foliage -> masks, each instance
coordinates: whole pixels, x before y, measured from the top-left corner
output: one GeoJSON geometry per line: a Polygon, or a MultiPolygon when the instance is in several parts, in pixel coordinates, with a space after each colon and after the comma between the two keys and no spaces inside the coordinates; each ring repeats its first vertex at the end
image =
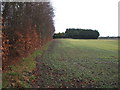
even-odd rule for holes
{"type": "Polygon", "coordinates": [[[33,52],[37,49],[45,45],[48,41],[52,40],[52,36],[55,30],[54,29],[54,23],[53,19],[54,15],[52,6],[50,2],[2,2],[2,23],[3,27],[2,32],[3,32],[2,36],[3,42],[2,40],[3,46],[3,54],[4,52],[3,59],[3,67],[8,66],[8,62],[9,63],[13,61],[22,58],[20,57],[24,57],[33,52]]]}
{"type": "Polygon", "coordinates": [[[66,29],[65,33],[58,33],[54,34],[54,36],[52,37],[57,38],[67,38],[80,39],[97,39],[99,36],[99,32],[95,30],[87,29],[80,29],[68,28],[70,29],[66,29]]]}

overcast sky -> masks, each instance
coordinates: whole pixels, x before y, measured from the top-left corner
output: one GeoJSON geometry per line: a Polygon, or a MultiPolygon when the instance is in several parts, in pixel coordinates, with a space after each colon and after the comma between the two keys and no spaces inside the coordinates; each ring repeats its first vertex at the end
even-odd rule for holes
{"type": "Polygon", "coordinates": [[[118,36],[118,1],[120,1],[120,0],[51,0],[54,8],[55,16],[54,21],[55,19],[55,27],[56,31],[54,32],[65,32],[66,28],[76,28],[89,29],[98,30],[100,32],[100,36],[118,36]]]}

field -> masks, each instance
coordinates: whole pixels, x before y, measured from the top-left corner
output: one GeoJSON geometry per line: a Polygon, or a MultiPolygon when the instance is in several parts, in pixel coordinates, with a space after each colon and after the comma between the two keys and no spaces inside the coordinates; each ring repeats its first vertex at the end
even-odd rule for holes
{"type": "Polygon", "coordinates": [[[118,87],[118,41],[116,40],[107,40],[103,39],[95,40],[89,40],[69,39],[55,39],[49,46],[42,56],[37,58],[37,70],[36,70],[38,77],[36,83],[32,86],[37,87],[42,87],[59,88],[57,87],[65,88],[86,87],[92,87],[109,88],[113,88],[118,87]]]}
{"type": "Polygon", "coordinates": [[[53,41],[49,43],[41,50],[41,49],[36,51],[29,56],[20,61],[18,64],[13,65],[9,66],[9,70],[3,73],[2,76],[3,84],[2,82],[2,87],[5,88],[82,88],[91,88],[89,87],[98,88],[96,87],[103,88],[117,88],[118,86],[118,40],[102,39],[95,40],[69,39],[54,39],[53,41]]]}

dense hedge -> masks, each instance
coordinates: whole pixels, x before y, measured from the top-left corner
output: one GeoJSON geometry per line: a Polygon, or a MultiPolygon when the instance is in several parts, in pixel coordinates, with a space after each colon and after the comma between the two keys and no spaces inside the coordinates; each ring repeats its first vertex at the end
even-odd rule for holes
{"type": "Polygon", "coordinates": [[[65,33],[55,33],[53,37],[56,38],[67,38],[80,39],[97,39],[99,36],[99,32],[97,30],[87,29],[79,29],[69,28],[71,29],[66,29],[65,33]]]}
{"type": "Polygon", "coordinates": [[[14,60],[25,56],[31,53],[37,49],[43,46],[49,41],[52,40],[52,37],[55,30],[54,27],[54,22],[53,20],[54,14],[52,6],[50,2],[2,2],[2,23],[3,27],[4,27],[2,31],[3,33],[3,42],[2,40],[3,46],[3,57],[2,62],[3,60],[3,66],[6,62],[10,62],[14,60]]]}

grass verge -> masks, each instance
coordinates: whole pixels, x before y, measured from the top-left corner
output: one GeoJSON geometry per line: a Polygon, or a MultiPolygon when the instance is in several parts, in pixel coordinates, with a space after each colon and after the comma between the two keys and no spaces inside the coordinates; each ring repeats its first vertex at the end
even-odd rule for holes
{"type": "Polygon", "coordinates": [[[37,50],[27,57],[22,59],[21,62],[18,63],[14,65],[9,66],[10,70],[9,70],[4,73],[3,72],[2,79],[3,82],[2,83],[2,88],[32,88],[32,82],[34,82],[35,78],[36,78],[34,74],[33,73],[34,69],[35,71],[36,65],[36,60],[35,62],[36,57],[42,55],[45,49],[46,51],[47,47],[49,44],[48,44],[41,50],[37,50]]]}

